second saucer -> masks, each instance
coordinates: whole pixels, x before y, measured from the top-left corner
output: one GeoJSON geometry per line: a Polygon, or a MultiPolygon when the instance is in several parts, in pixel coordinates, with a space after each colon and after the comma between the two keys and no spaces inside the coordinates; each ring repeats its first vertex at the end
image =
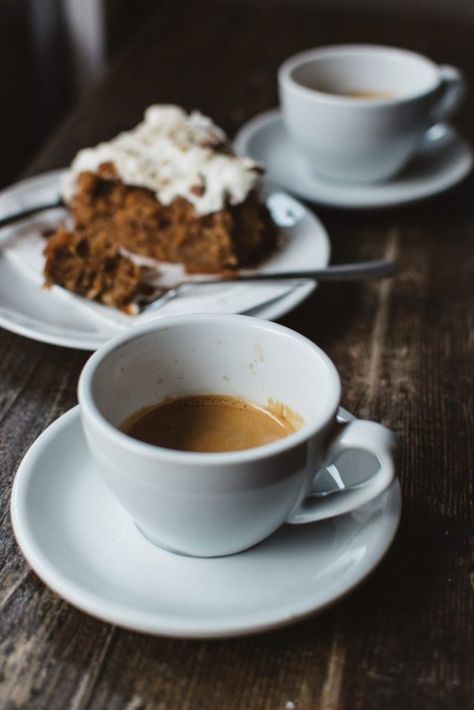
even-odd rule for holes
{"type": "Polygon", "coordinates": [[[417,153],[409,165],[401,174],[389,181],[373,184],[357,184],[327,181],[311,173],[295,150],[285,127],[280,110],[276,109],[258,115],[243,126],[237,135],[234,144],[237,151],[249,156],[265,165],[267,177],[298,196],[311,201],[330,206],[348,208],[384,208],[417,201],[443,192],[461,181],[472,169],[473,155],[470,147],[459,135],[453,127],[442,124],[435,126],[425,134],[425,138],[417,153]]]}

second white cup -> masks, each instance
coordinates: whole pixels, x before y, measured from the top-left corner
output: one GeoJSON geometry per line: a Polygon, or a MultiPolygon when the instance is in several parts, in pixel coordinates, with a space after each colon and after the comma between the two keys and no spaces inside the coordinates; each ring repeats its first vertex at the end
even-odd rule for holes
{"type": "Polygon", "coordinates": [[[400,171],[415,153],[427,129],[432,125],[449,117],[458,106],[465,88],[461,73],[454,67],[437,65],[426,57],[407,50],[375,45],[338,45],[309,50],[291,57],[280,67],[278,75],[280,97],[285,124],[295,146],[311,170],[327,178],[353,182],[374,182],[386,180],[400,171]]]}

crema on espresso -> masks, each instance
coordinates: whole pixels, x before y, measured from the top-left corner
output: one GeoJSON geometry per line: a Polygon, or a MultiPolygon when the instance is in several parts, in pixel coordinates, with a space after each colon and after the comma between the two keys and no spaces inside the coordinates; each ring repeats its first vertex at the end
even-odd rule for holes
{"type": "Polygon", "coordinates": [[[174,450],[194,452],[225,452],[253,448],[274,442],[292,433],[298,428],[293,417],[284,417],[284,407],[277,414],[260,406],[241,398],[218,394],[181,397],[142,409],[126,419],[120,427],[122,431],[135,438],[146,443],[174,450]]]}

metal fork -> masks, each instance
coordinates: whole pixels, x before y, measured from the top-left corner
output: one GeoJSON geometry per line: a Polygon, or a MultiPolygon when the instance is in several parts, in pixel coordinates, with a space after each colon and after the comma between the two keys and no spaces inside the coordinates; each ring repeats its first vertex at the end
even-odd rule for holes
{"type": "Polygon", "coordinates": [[[336,265],[316,270],[306,270],[286,272],[275,272],[235,275],[227,277],[219,277],[207,279],[183,281],[170,288],[165,290],[154,300],[145,302],[140,305],[140,312],[147,312],[158,309],[177,297],[204,286],[219,284],[232,284],[256,282],[296,281],[295,287],[300,284],[302,280],[327,281],[354,281],[372,278],[382,278],[394,275],[399,269],[397,262],[385,260],[375,260],[371,261],[336,265]]]}

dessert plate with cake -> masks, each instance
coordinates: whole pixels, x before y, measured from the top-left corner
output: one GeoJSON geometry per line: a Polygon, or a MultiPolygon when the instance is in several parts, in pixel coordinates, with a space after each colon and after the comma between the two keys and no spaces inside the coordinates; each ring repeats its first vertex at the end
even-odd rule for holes
{"type": "Polygon", "coordinates": [[[280,317],[307,297],[316,285],[314,281],[237,283],[222,282],[191,291],[155,312],[140,312],[140,304],[154,298],[157,293],[184,280],[247,273],[265,273],[322,268],[328,264],[330,248],[326,231],[315,215],[298,202],[262,178],[262,167],[251,158],[237,156],[223,132],[208,118],[197,112],[187,113],[178,107],[157,105],[146,110],[144,119],[137,127],[95,147],[80,151],[68,170],[49,173],[20,182],[0,195],[0,215],[23,213],[45,206],[39,212],[3,229],[0,234],[0,326],[38,340],[75,348],[94,349],[119,332],[142,321],[175,313],[210,312],[248,312],[269,319],[280,317]]]}

